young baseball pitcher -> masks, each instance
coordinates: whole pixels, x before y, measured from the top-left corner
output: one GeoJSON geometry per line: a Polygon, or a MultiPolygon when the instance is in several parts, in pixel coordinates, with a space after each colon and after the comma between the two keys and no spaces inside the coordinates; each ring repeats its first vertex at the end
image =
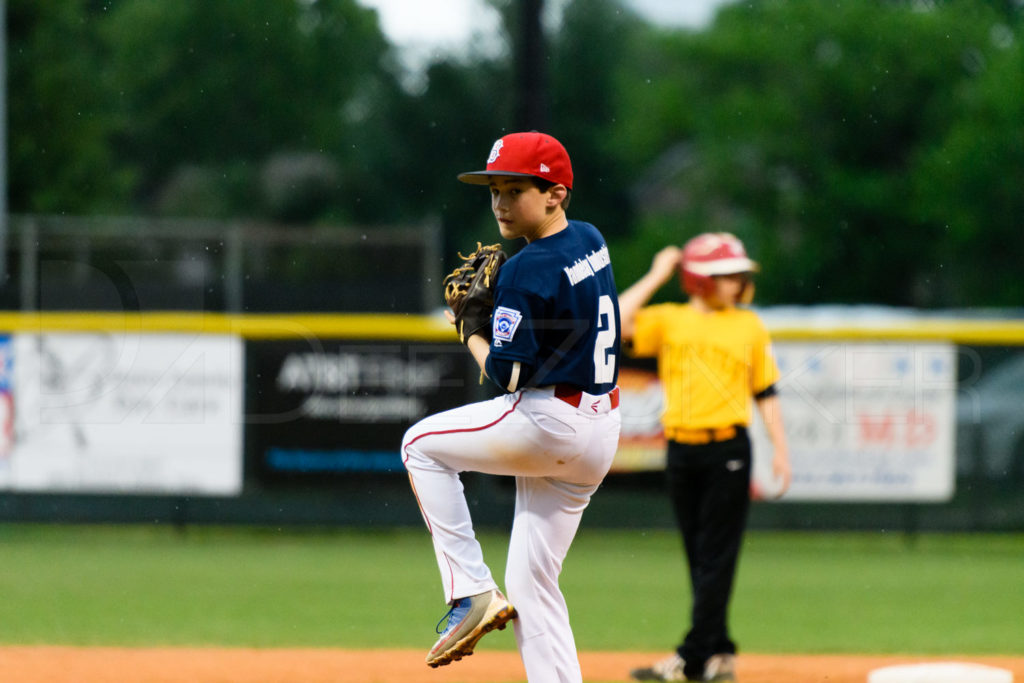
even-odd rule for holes
{"type": "Polygon", "coordinates": [[[775,386],[779,373],[771,353],[769,334],[755,313],[740,306],[751,301],[754,289],[750,277],[757,268],[738,239],[727,233],[705,233],[690,240],[682,250],[671,245],[656,254],[649,272],[621,295],[623,338],[631,341],[634,356],[657,356],[659,376],[665,391],[665,407],[662,420],[668,442],[666,472],[669,494],[683,539],[692,592],[691,628],[673,655],[648,667],[631,671],[633,679],[656,681],[734,681],[736,647],[728,632],[727,611],[749,507],[752,454],[747,429],[751,419],[751,404],[757,404],[774,449],[773,471],[781,492],[789,486],[790,475],[788,453],[775,386]],[[690,299],[688,304],[669,303],[644,307],[656,291],[677,273],[690,299]]]}
{"type": "Polygon", "coordinates": [[[582,514],[608,470],[617,447],[620,428],[617,381],[620,339],[617,295],[605,240],[592,224],[567,219],[565,212],[574,182],[569,155],[555,138],[535,131],[506,135],[493,144],[485,170],[460,174],[459,181],[489,187],[492,210],[503,239],[525,239],[526,245],[498,268],[493,298],[493,314],[480,329],[462,319],[462,305],[448,315],[485,375],[505,393],[496,398],[429,416],[410,428],[403,438],[402,456],[433,543],[449,613],[439,626],[440,637],[427,656],[430,667],[445,665],[471,654],[481,636],[513,619],[516,641],[530,683],[568,683],[582,680],[567,608],[558,581],[562,564],[578,528],[582,514]],[[516,477],[516,500],[505,574],[507,601],[493,578],[476,539],[459,475],[462,470],[516,477]]]}

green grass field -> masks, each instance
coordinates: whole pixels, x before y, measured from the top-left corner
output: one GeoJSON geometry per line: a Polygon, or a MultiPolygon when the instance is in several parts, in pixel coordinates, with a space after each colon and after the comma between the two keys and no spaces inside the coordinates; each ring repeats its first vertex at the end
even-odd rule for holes
{"type": "MultiPolygon", "coordinates": [[[[168,527],[0,525],[0,644],[259,646],[263,647],[428,647],[444,608],[429,536],[421,529],[299,530],[191,527],[182,532],[168,527]]],[[[811,653],[1024,654],[1024,535],[799,534],[758,532],[749,534],[742,558],[732,613],[733,634],[747,652],[811,653]]],[[[675,644],[686,622],[688,599],[678,537],[671,531],[608,530],[584,527],[563,568],[563,582],[580,650],[667,650],[675,644]]],[[[480,537],[494,572],[502,584],[506,534],[490,531],[480,537]]],[[[496,649],[515,649],[510,630],[488,641],[496,649]]]]}

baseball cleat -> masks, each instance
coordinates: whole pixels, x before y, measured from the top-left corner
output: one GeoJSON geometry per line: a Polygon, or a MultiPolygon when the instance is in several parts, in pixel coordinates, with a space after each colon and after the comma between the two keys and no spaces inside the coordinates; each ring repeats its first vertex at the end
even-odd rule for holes
{"type": "Polygon", "coordinates": [[[707,660],[704,671],[704,681],[712,681],[720,683],[735,683],[735,655],[728,653],[723,653],[714,655],[707,660]]]}
{"type": "Polygon", "coordinates": [[[684,660],[676,653],[664,659],[659,661],[648,667],[633,669],[630,673],[631,678],[638,681],[688,681],[684,671],[684,660]]]}
{"type": "Polygon", "coordinates": [[[722,653],[711,656],[706,662],[703,675],[699,678],[688,678],[684,672],[685,662],[678,654],[674,654],[653,664],[649,667],[635,669],[630,672],[631,679],[639,681],[670,681],[730,683],[735,683],[735,655],[728,653],[722,653]]]}
{"type": "Polygon", "coordinates": [[[477,642],[490,631],[504,629],[508,621],[517,617],[517,611],[505,598],[500,591],[495,589],[473,596],[457,599],[438,625],[440,637],[426,657],[426,663],[433,668],[446,665],[463,657],[472,655],[477,642]]]}

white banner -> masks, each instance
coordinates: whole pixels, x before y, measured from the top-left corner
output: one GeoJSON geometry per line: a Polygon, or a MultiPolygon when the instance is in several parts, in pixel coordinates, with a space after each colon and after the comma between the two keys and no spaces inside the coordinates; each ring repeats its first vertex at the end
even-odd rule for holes
{"type": "Polygon", "coordinates": [[[190,334],[119,334],[99,332],[29,335],[0,338],[6,374],[0,382],[0,398],[7,394],[13,406],[13,430],[0,439],[0,489],[58,492],[165,493],[231,495],[239,493],[242,485],[243,375],[244,347],[240,337],[190,334]]]}
{"type": "MultiPolygon", "coordinates": [[[[782,375],[778,387],[793,474],[792,486],[781,501],[898,501],[940,502],[953,497],[955,478],[955,436],[956,362],[954,345],[942,343],[807,343],[781,342],[773,346],[782,375]]],[[[622,434],[613,469],[619,471],[663,469],[666,444],[660,423],[663,406],[662,386],[653,372],[625,367],[620,374],[622,434]]],[[[756,409],[750,433],[754,449],[753,493],[756,497],[773,498],[777,488],[771,474],[771,446],[756,409]]]]}
{"type": "MultiPolygon", "coordinates": [[[[793,472],[793,484],[783,500],[874,501],[945,501],[953,496],[955,477],[955,417],[956,375],[955,348],[952,344],[806,343],[778,343],[774,348],[782,375],[778,385],[793,472]]],[[[770,474],[771,448],[762,424],[756,419],[751,431],[755,455],[755,483],[770,497],[773,486],[770,474]]]]}

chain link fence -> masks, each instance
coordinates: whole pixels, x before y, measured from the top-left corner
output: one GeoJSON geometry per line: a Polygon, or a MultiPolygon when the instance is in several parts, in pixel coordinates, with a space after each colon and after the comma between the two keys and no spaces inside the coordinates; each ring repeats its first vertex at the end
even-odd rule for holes
{"type": "Polygon", "coordinates": [[[133,217],[85,218],[16,215],[10,218],[5,282],[0,290],[0,309],[30,311],[212,311],[232,313],[361,312],[423,313],[439,305],[438,289],[421,286],[441,280],[440,229],[438,221],[428,221],[420,225],[366,228],[343,226],[301,227],[255,223],[160,219],[133,217]]]}

